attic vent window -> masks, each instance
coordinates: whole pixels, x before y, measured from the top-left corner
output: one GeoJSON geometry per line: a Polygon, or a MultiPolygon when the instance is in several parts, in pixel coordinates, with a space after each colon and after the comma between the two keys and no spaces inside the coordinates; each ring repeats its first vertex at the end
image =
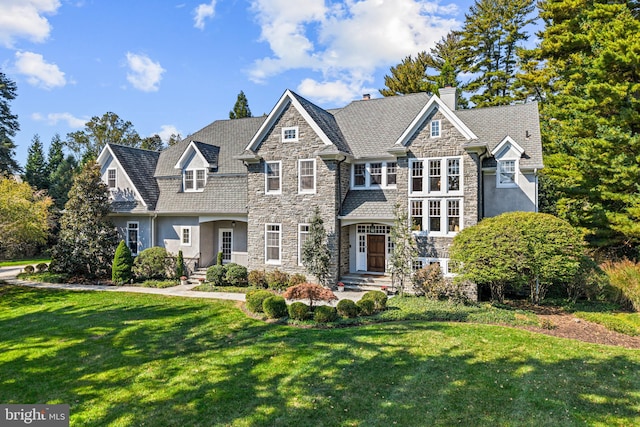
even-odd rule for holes
{"type": "Polygon", "coordinates": [[[430,131],[431,137],[440,137],[441,135],[440,124],[440,120],[432,120],[430,124],[430,131]]]}
{"type": "Polygon", "coordinates": [[[298,127],[287,127],[282,129],[282,141],[285,142],[297,142],[298,140],[298,127]]]}

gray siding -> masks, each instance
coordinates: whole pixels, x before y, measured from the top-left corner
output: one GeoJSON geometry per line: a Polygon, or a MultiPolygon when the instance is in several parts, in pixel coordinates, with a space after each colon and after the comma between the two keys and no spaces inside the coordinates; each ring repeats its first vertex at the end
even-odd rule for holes
{"type": "Polygon", "coordinates": [[[506,212],[517,211],[527,211],[534,212],[537,208],[536,194],[537,188],[537,177],[532,173],[525,173],[519,172],[518,183],[518,188],[496,188],[496,172],[483,172],[484,194],[484,216],[489,217],[496,216],[506,212]]]}

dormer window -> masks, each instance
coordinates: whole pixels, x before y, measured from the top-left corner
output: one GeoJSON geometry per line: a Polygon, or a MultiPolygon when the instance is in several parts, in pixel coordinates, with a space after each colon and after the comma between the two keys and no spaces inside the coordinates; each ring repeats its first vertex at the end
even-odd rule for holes
{"type": "Polygon", "coordinates": [[[496,187],[503,188],[518,187],[519,161],[525,151],[513,140],[508,136],[492,151],[496,161],[496,187]]]}
{"type": "Polygon", "coordinates": [[[498,171],[498,186],[512,186],[517,184],[516,179],[517,179],[516,168],[516,160],[504,160],[496,162],[498,163],[497,169],[498,171]]]}
{"type": "Polygon", "coordinates": [[[206,184],[206,169],[191,169],[183,171],[183,183],[185,192],[194,191],[203,191],[206,184]]]}
{"type": "Polygon", "coordinates": [[[282,129],[282,141],[285,142],[297,142],[298,140],[298,127],[286,127],[282,129]]]}
{"type": "Polygon", "coordinates": [[[440,120],[432,120],[430,124],[430,133],[431,137],[440,137],[441,135],[441,124],[440,120]]]}

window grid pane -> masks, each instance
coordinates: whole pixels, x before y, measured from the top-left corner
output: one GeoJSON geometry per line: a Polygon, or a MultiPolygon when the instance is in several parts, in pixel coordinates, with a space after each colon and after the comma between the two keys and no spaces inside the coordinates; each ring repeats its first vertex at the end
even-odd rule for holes
{"type": "Polygon", "coordinates": [[[412,230],[417,231],[423,231],[423,205],[421,200],[412,200],[411,203],[411,212],[412,230]]]}
{"type": "Polygon", "coordinates": [[[460,221],[460,204],[459,200],[449,200],[448,203],[447,213],[448,215],[448,232],[455,232],[459,231],[460,221]]]}
{"type": "Polygon", "coordinates": [[[437,232],[441,231],[441,200],[429,200],[429,231],[433,232],[437,232]]]}
{"type": "Polygon", "coordinates": [[[429,192],[441,191],[441,160],[429,160],[429,192]]]}
{"type": "Polygon", "coordinates": [[[382,183],[382,163],[372,163],[370,166],[370,185],[381,185],[382,183]]]}
{"type": "Polygon", "coordinates": [[[365,164],[356,164],[354,167],[354,186],[364,186],[365,184],[365,164]]]}
{"type": "Polygon", "coordinates": [[[411,190],[414,192],[421,192],[423,189],[423,164],[420,160],[412,163],[412,186],[411,190]]]}
{"type": "Polygon", "coordinates": [[[203,170],[197,170],[196,173],[196,189],[203,189],[205,185],[205,171],[203,170]]]}
{"type": "Polygon", "coordinates": [[[300,162],[300,190],[315,190],[315,179],[314,160],[304,160],[300,162]]]}
{"type": "Polygon", "coordinates": [[[460,159],[448,159],[448,191],[458,191],[460,188],[460,159]]]}
{"type": "Polygon", "coordinates": [[[280,190],[280,167],[279,163],[267,163],[267,191],[271,192],[280,190]]]}
{"type": "Polygon", "coordinates": [[[108,172],[108,187],[111,188],[116,188],[116,170],[114,169],[109,169],[108,172]]]}
{"type": "Polygon", "coordinates": [[[266,261],[280,261],[280,226],[272,224],[266,226],[266,261]]]}
{"type": "Polygon", "coordinates": [[[189,190],[194,189],[194,175],[192,170],[188,170],[184,172],[185,182],[185,190],[189,190]]]}
{"type": "Polygon", "coordinates": [[[515,160],[506,160],[500,162],[500,183],[504,184],[511,183],[515,183],[515,160]]]}
{"type": "Polygon", "coordinates": [[[434,137],[439,137],[440,135],[440,120],[433,120],[431,123],[431,136],[434,137]]]}
{"type": "Polygon", "coordinates": [[[396,185],[397,173],[397,162],[389,162],[386,167],[387,175],[386,174],[387,181],[387,185],[396,185]]]}

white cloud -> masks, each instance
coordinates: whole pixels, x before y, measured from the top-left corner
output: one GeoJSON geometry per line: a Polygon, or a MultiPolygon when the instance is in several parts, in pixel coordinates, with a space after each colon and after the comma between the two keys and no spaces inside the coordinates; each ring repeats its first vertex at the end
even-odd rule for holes
{"type": "Polygon", "coordinates": [[[303,94],[317,99],[343,101],[348,93],[355,95],[361,94],[365,86],[372,83],[374,73],[381,67],[387,68],[400,62],[405,56],[429,49],[452,29],[462,24],[452,17],[457,11],[455,4],[440,6],[436,0],[370,0],[333,2],[328,8],[323,0],[298,0],[293,8],[288,0],[252,0],[252,9],[261,28],[261,41],[268,42],[272,55],[256,60],[248,73],[253,82],[263,82],[272,76],[294,69],[308,69],[322,73],[322,82],[309,79],[301,82],[298,90],[303,94]]]}
{"type": "Polygon", "coordinates": [[[39,113],[33,113],[31,116],[32,119],[38,121],[45,121],[48,125],[55,126],[60,122],[66,122],[69,128],[83,128],[89,120],[88,118],[80,118],[73,116],[71,113],[65,112],[63,113],[50,113],[46,115],[46,117],[39,113]]]}
{"type": "Polygon", "coordinates": [[[167,142],[171,136],[172,135],[181,135],[181,132],[173,125],[162,125],[161,127],[161,131],[156,133],[159,135],[163,142],[167,142]]]}
{"type": "Polygon", "coordinates": [[[8,48],[12,48],[16,39],[24,38],[33,42],[44,42],[49,36],[51,29],[50,22],[42,15],[49,14],[55,14],[60,6],[60,0],[2,0],[0,3],[0,43],[8,48]]]}
{"type": "Polygon", "coordinates": [[[46,62],[42,55],[31,52],[15,52],[16,59],[15,66],[18,73],[26,75],[28,84],[46,89],[51,89],[57,87],[62,87],[66,85],[65,73],[61,71],[56,64],[46,62]]]}
{"type": "Polygon", "coordinates": [[[194,27],[203,30],[205,26],[205,20],[208,18],[212,18],[215,14],[216,0],[212,0],[209,4],[204,3],[197,6],[194,10],[194,27]]]}
{"type": "Polygon", "coordinates": [[[127,60],[127,64],[130,70],[127,74],[127,79],[136,89],[147,92],[157,91],[159,89],[159,85],[162,75],[165,71],[161,66],[159,62],[153,62],[148,56],[135,54],[129,52],[126,54],[127,60]]]}

